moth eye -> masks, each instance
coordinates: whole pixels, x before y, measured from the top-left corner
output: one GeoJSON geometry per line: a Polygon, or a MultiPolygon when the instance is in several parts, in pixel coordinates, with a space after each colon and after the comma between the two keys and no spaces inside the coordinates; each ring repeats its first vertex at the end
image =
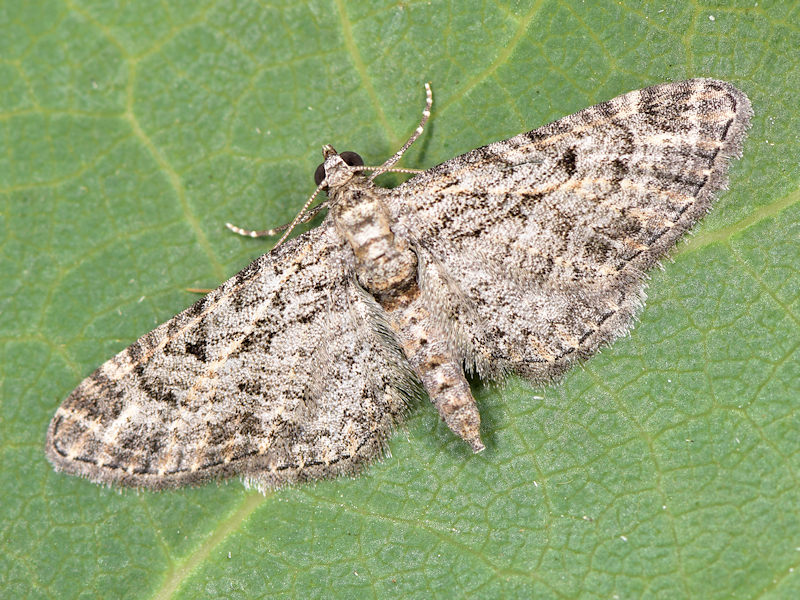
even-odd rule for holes
{"type": "Polygon", "coordinates": [[[354,152],[350,151],[346,151],[339,154],[340,158],[349,166],[363,166],[364,162],[361,156],[354,152]]]}
{"type": "Polygon", "coordinates": [[[325,175],[324,163],[322,163],[315,169],[314,177],[315,185],[319,186],[324,179],[325,175]]]}
{"type": "MultiPolygon", "coordinates": [[[[349,166],[364,166],[364,161],[360,155],[351,151],[346,151],[338,154],[338,156],[349,166]]],[[[317,187],[323,180],[325,176],[324,162],[317,167],[314,176],[314,180],[317,187]]]]}

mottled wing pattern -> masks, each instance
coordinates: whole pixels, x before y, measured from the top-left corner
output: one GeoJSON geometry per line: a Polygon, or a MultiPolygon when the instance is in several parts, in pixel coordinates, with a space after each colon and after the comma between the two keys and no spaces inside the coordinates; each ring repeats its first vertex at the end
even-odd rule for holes
{"type": "Polygon", "coordinates": [[[715,193],[725,186],[729,158],[739,156],[752,111],[747,96],[729,84],[705,78],[634,91],[526,133],[477,149],[432,168],[386,194],[398,230],[415,241],[430,273],[419,285],[428,284],[428,293],[443,302],[467,364],[484,375],[512,370],[535,380],[546,380],[563,372],[574,358],[590,356],[601,345],[626,331],[643,299],[644,273],[709,209],[715,193]]]}
{"type": "Polygon", "coordinates": [[[46,451],[55,468],[102,482],[154,488],[172,487],[237,474],[261,488],[355,471],[369,459],[379,455],[395,421],[401,416],[413,379],[390,337],[381,334],[379,308],[355,283],[343,245],[329,221],[260,258],[199,302],[148,334],[97,369],[64,401],[49,426],[46,451]]]}

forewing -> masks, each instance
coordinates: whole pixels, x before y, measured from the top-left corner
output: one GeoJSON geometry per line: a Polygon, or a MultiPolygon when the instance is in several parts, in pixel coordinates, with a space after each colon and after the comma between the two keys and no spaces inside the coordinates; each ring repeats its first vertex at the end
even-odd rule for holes
{"type": "Polygon", "coordinates": [[[239,474],[260,487],[355,472],[365,462],[380,453],[391,429],[404,410],[406,392],[414,383],[391,337],[381,333],[379,311],[357,285],[346,262],[343,243],[328,222],[266,254],[185,311],[143,337],[96,370],[64,402],[49,425],[46,454],[57,469],[102,482],[154,488],[170,487],[239,474]]]}
{"type": "MultiPolygon", "coordinates": [[[[458,286],[466,299],[454,313],[476,312],[477,319],[460,317],[472,349],[465,358],[483,372],[515,370],[534,379],[547,379],[563,371],[574,357],[591,355],[599,345],[626,331],[643,297],[643,275],[710,207],[715,193],[725,186],[728,161],[739,154],[752,111],[746,95],[726,82],[698,79],[634,91],[529,132],[472,151],[433,168],[391,191],[388,200],[401,232],[417,242],[421,254],[433,265],[458,286]]],[[[440,297],[453,298],[459,294],[439,293],[440,297]]]]}

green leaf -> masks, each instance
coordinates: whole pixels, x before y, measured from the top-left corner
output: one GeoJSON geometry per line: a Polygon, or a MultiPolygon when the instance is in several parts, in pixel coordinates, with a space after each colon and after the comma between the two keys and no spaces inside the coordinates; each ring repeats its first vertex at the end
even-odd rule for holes
{"type": "Polygon", "coordinates": [[[0,491],[0,589],[13,598],[380,597],[800,597],[800,104],[800,8],[789,2],[489,2],[216,2],[0,0],[0,322],[0,491]],[[290,221],[311,191],[322,143],[357,151],[373,164],[387,158],[416,126],[427,80],[433,82],[436,103],[428,130],[403,161],[409,167],[427,167],[474,147],[519,133],[631,89],[692,76],[712,76],[736,83],[751,97],[756,117],[741,160],[732,166],[730,191],[651,282],[648,305],[633,333],[553,386],[537,389],[515,378],[504,385],[475,384],[488,450],[476,457],[441,424],[431,406],[421,406],[391,442],[391,455],[360,477],[297,487],[261,496],[236,483],[160,493],[109,490],[52,471],[42,452],[46,425],[61,400],[98,364],[195,300],[185,287],[213,287],[269,248],[269,242],[239,238],[223,230],[226,220],[257,229],[290,221]]]}

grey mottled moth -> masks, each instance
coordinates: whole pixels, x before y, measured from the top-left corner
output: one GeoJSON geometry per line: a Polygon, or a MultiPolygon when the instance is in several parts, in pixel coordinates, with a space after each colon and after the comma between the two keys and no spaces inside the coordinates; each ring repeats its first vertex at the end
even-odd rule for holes
{"type": "Polygon", "coordinates": [[[549,382],[629,329],[644,300],[644,275],[710,207],[717,192],[726,186],[729,159],[739,156],[752,111],[746,94],[722,80],[694,79],[630,92],[529,132],[470,151],[420,173],[393,190],[375,186],[373,177],[390,169],[421,132],[431,108],[430,87],[422,122],[406,145],[381,167],[366,168],[358,155],[325,146],[315,191],[327,191],[327,216],[319,226],[276,247],[183,312],[136,341],[85,379],[58,408],[47,433],[46,453],[56,469],[105,483],[160,489],[238,475],[261,490],[287,483],[354,473],[381,452],[413,395],[424,389],[448,427],[476,451],[482,450],[479,413],[464,372],[494,380],[514,373],[535,382],[549,382]]]}

